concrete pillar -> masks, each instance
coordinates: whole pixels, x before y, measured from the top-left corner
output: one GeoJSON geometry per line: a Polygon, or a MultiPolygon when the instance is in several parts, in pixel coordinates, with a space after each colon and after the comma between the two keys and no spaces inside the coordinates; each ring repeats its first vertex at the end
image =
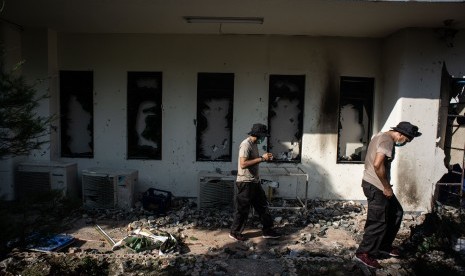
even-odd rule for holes
{"type": "MultiPolygon", "coordinates": [[[[46,95],[50,97],[42,100],[37,112],[42,116],[50,116],[58,114],[59,107],[58,100],[58,73],[57,50],[57,36],[56,32],[48,29],[24,29],[22,37],[22,53],[24,61],[23,69],[23,73],[26,77],[28,82],[34,85],[38,95],[46,95]]],[[[58,145],[59,137],[58,129],[59,121],[55,120],[52,124],[52,128],[50,134],[45,136],[43,139],[51,142],[44,145],[41,149],[32,152],[28,158],[38,160],[56,160],[59,156],[58,145]]]]}

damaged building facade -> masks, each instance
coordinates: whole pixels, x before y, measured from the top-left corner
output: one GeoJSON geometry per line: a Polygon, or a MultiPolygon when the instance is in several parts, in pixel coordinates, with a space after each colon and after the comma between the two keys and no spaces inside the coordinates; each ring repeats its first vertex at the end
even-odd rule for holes
{"type": "MultiPolygon", "coordinates": [[[[39,113],[45,115],[59,114],[60,119],[53,122],[47,146],[26,156],[1,160],[0,193],[10,199],[14,199],[14,174],[17,164],[25,160],[77,162],[79,180],[82,170],[93,167],[136,169],[138,173],[137,193],[152,187],[170,191],[176,196],[197,197],[199,192],[198,175],[200,171],[227,172],[237,169],[238,146],[254,123],[263,123],[269,126],[271,137],[259,149],[272,151],[277,160],[261,167],[299,167],[308,174],[308,198],[364,200],[361,182],[365,152],[372,134],[389,129],[400,121],[409,121],[418,126],[423,135],[405,148],[398,149],[392,169],[392,181],[397,195],[406,210],[429,210],[437,182],[447,170],[445,163],[453,154],[445,149],[446,131],[441,115],[450,101],[451,86],[458,85],[465,75],[465,29],[454,29],[454,35],[443,35],[447,28],[419,27],[412,25],[378,37],[362,37],[334,35],[323,33],[319,35],[261,34],[255,25],[250,33],[238,31],[245,26],[215,25],[215,33],[112,32],[99,29],[92,32],[72,29],[55,29],[51,26],[24,26],[12,19],[0,21],[1,37],[6,53],[6,64],[10,66],[21,60],[26,60],[21,71],[28,80],[44,79],[36,87],[39,92],[47,92],[51,96],[42,102],[39,113]],[[448,88],[444,83],[447,78],[454,83],[448,88]]],[[[464,4],[450,3],[443,17],[460,14],[463,22],[464,4]]],[[[451,158],[462,166],[464,156],[451,158]]]]}

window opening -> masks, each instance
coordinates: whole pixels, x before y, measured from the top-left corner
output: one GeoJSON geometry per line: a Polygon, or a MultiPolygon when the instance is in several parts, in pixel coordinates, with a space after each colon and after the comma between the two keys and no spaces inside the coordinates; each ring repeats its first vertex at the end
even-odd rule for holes
{"type": "Polygon", "coordinates": [[[301,147],[303,128],[303,115],[305,84],[305,75],[270,75],[269,86],[269,99],[268,124],[270,136],[267,140],[267,151],[273,153],[275,162],[301,162],[301,147]]]}
{"type": "Polygon", "coordinates": [[[338,146],[337,159],[338,163],[360,163],[364,162],[369,141],[370,141],[373,111],[374,78],[348,77],[343,76],[340,80],[339,120],[338,135],[338,146]]]}
{"type": "Polygon", "coordinates": [[[461,78],[451,78],[450,95],[449,93],[450,98],[448,110],[448,117],[444,139],[445,147],[445,163],[448,168],[455,166],[462,167],[464,161],[465,129],[465,79],[461,78]]]}
{"type": "Polygon", "coordinates": [[[93,129],[93,71],[60,71],[60,92],[61,134],[61,157],[76,157],[93,158],[93,138],[94,134],[93,129]]]}
{"type": "Polygon", "coordinates": [[[197,134],[196,157],[196,161],[231,161],[233,104],[234,90],[234,73],[198,73],[197,100],[197,134]]]}
{"type": "Polygon", "coordinates": [[[128,72],[127,109],[128,149],[128,159],[148,159],[161,160],[162,142],[162,72],[128,72]]]}
{"type": "Polygon", "coordinates": [[[464,177],[465,151],[465,78],[455,78],[448,73],[444,64],[442,72],[442,76],[440,97],[441,103],[439,113],[438,133],[441,138],[438,142],[438,146],[444,149],[445,156],[444,160],[444,164],[448,170],[439,180],[436,184],[434,199],[442,204],[461,207],[463,208],[463,189],[465,185],[464,177]]]}

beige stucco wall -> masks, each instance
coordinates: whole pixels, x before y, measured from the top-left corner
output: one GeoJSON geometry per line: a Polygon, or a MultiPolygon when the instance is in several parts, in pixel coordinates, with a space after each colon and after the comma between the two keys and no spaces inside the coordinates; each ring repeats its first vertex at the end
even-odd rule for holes
{"type": "MultiPolygon", "coordinates": [[[[463,31],[458,33],[456,47],[448,48],[435,38],[433,31],[405,30],[384,40],[370,39],[326,38],[295,36],[187,35],[64,34],[47,31],[36,41],[46,41],[48,58],[46,67],[39,61],[40,68],[33,75],[45,77],[59,70],[92,70],[94,74],[94,159],[59,159],[65,161],[78,162],[78,171],[91,167],[131,168],[139,170],[138,192],[153,187],[172,191],[177,196],[198,196],[197,173],[202,170],[213,171],[219,169],[229,171],[237,167],[237,148],[254,122],[267,123],[268,91],[268,74],[306,74],[304,118],[304,129],[301,166],[309,175],[309,198],[365,199],[360,185],[363,169],[363,164],[336,164],[337,138],[338,83],[341,76],[375,77],[375,109],[374,132],[388,129],[401,120],[408,120],[420,126],[423,136],[398,152],[393,171],[393,182],[406,210],[428,210],[430,202],[432,187],[442,173],[442,151],[436,147],[437,112],[442,61],[446,61],[451,72],[464,75],[463,31]],[[235,74],[233,133],[233,162],[195,162],[196,77],[198,72],[227,72],[235,74]],[[126,105],[127,71],[163,71],[163,160],[126,160],[126,105]],[[53,49],[56,41],[56,57],[53,49]]],[[[57,75],[50,82],[52,97],[42,112],[53,112],[57,107],[57,75]]],[[[47,154],[30,158],[54,158],[59,156],[59,140],[52,138],[52,147],[45,149],[47,154]]],[[[32,53],[33,44],[27,43],[22,51],[32,53]]]]}

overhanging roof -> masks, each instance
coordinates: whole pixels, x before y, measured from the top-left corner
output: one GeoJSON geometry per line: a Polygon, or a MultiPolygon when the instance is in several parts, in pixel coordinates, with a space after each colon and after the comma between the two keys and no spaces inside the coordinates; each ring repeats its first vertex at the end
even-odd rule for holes
{"type": "Polygon", "coordinates": [[[438,28],[445,27],[443,21],[453,19],[451,27],[465,29],[465,3],[461,1],[364,1],[334,0],[0,0],[3,4],[0,18],[21,28],[35,27],[52,29],[61,32],[84,33],[159,33],[182,34],[263,34],[329,36],[364,37],[384,37],[400,29],[412,27],[438,28]],[[263,17],[263,24],[228,23],[187,23],[183,16],[263,17]]]}

